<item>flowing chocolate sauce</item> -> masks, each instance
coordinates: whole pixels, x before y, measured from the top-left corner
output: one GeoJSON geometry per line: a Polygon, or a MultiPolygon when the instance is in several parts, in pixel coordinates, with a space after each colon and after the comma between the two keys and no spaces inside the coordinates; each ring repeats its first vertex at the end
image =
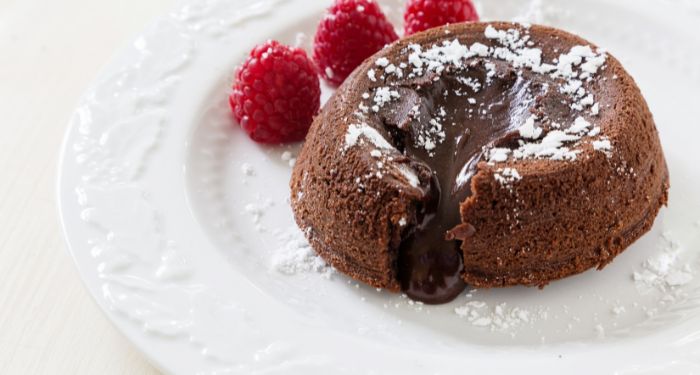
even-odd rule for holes
{"type": "Polygon", "coordinates": [[[430,79],[405,83],[398,89],[402,97],[389,108],[391,115],[384,115],[384,123],[398,139],[394,142],[400,144],[406,156],[427,166],[433,172],[433,181],[420,210],[417,226],[408,233],[399,250],[398,273],[403,291],[412,299],[431,304],[447,303],[461,293],[466,286],[462,279],[463,264],[459,241],[449,240],[446,233],[461,223],[459,206],[471,193],[469,180],[475,171],[477,163],[483,158],[484,147],[508,140],[514,132],[527,118],[539,91],[546,90],[546,85],[533,83],[532,77],[524,77],[505,65],[498,65],[498,74],[488,79],[492,82],[487,85],[487,70],[480,64],[466,71],[453,73],[443,73],[439,80],[430,79]],[[415,140],[431,126],[430,120],[438,117],[445,133],[444,140],[431,150],[419,145],[415,140]],[[465,76],[482,83],[479,91],[465,84],[465,76]]]}

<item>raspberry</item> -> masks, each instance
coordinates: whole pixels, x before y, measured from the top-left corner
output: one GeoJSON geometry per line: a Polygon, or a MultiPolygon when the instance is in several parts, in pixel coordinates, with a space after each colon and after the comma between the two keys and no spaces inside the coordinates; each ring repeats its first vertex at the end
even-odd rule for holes
{"type": "Polygon", "coordinates": [[[377,4],[371,0],[338,0],[327,10],[327,14],[320,22],[315,36],[314,49],[314,59],[319,67],[321,73],[326,80],[335,85],[341,84],[353,70],[365,60],[388,44],[398,39],[398,35],[377,4]]]}
{"type": "Polygon", "coordinates": [[[404,15],[405,27],[404,25],[405,35],[409,35],[432,28],[444,25],[450,23],[456,23],[470,21],[478,21],[479,17],[471,0],[409,0],[406,11],[404,15]]]}
{"type": "Polygon", "coordinates": [[[299,141],[304,138],[320,106],[320,85],[315,66],[303,50],[286,46],[274,41],[269,41],[252,49],[249,57],[236,72],[236,79],[229,101],[235,118],[246,133],[256,142],[274,144],[299,141]]]}

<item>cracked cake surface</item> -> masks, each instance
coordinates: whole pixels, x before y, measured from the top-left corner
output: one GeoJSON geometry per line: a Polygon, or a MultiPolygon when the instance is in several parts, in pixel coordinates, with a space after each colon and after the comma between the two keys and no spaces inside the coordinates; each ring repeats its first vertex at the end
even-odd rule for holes
{"type": "Polygon", "coordinates": [[[293,172],[291,202],[297,222],[318,254],[340,271],[373,286],[406,293],[412,298],[432,304],[452,300],[467,284],[476,287],[498,287],[514,285],[543,286],[550,282],[594,267],[602,268],[650,228],[661,206],[667,202],[668,173],[653,118],[635,82],[616,59],[603,50],[577,36],[549,27],[512,23],[473,23],[444,26],[408,37],[386,47],[357,68],[325,106],[312,125],[293,172]]]}

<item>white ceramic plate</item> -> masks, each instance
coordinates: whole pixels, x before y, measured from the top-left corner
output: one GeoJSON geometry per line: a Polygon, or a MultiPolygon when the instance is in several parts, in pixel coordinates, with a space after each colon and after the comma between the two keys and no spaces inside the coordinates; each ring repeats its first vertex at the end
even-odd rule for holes
{"type": "MultiPolygon", "coordinates": [[[[226,100],[234,69],[254,45],[270,37],[308,48],[317,21],[329,1],[281,0],[238,1],[210,0],[189,2],[158,20],[112,61],[85,95],[72,120],[61,158],[59,197],[62,221],[69,247],[87,287],[115,325],[163,371],[179,374],[328,374],[380,374],[467,373],[536,370],[540,374],[581,373],[700,373],[700,177],[698,143],[700,136],[700,33],[700,9],[694,1],[520,1],[514,0],[484,1],[480,9],[484,19],[517,19],[557,26],[583,35],[616,55],[636,78],[655,115],[670,168],[672,185],[669,208],[663,210],[652,230],[601,272],[593,271],[555,283],[543,290],[519,288],[473,292],[441,307],[415,305],[403,297],[361,286],[324,266],[303,246],[287,203],[290,155],[294,157],[299,147],[268,148],[253,144],[232,121],[226,100]]],[[[381,3],[399,26],[401,1],[388,0],[381,3]]]]}

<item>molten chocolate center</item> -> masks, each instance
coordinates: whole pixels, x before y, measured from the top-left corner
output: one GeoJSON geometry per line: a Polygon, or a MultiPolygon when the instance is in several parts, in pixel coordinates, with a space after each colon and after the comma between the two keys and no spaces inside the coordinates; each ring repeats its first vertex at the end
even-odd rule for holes
{"type": "Polygon", "coordinates": [[[488,77],[483,62],[461,72],[444,72],[438,80],[428,79],[404,83],[399,90],[401,98],[388,107],[383,117],[384,123],[391,131],[406,156],[426,166],[433,172],[433,182],[423,204],[417,226],[408,233],[399,249],[398,272],[402,288],[410,298],[431,304],[445,303],[455,298],[465,287],[462,277],[463,265],[459,241],[447,240],[446,233],[461,223],[459,205],[471,195],[470,178],[475,173],[477,164],[483,157],[485,146],[500,145],[514,139],[516,130],[530,115],[535,101],[540,101],[546,94],[548,85],[538,82],[536,76],[523,72],[519,75],[505,64],[497,64],[496,73],[488,77]]]}

